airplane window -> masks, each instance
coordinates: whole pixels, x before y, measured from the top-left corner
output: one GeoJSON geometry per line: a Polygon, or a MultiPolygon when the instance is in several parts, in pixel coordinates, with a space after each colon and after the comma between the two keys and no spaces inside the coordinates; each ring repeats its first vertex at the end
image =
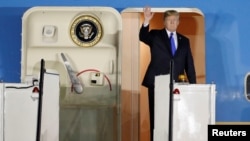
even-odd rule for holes
{"type": "Polygon", "coordinates": [[[248,101],[250,101],[250,72],[246,74],[245,79],[245,95],[248,101]]]}

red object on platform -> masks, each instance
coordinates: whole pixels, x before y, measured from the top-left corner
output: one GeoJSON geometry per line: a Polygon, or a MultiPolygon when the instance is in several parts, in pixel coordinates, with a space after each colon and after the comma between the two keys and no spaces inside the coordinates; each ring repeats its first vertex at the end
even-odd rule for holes
{"type": "Polygon", "coordinates": [[[38,87],[34,87],[32,92],[35,93],[39,93],[39,88],[38,87]]]}
{"type": "Polygon", "coordinates": [[[174,88],[173,94],[180,94],[180,92],[178,88],[176,88],[175,90],[174,88]]]}

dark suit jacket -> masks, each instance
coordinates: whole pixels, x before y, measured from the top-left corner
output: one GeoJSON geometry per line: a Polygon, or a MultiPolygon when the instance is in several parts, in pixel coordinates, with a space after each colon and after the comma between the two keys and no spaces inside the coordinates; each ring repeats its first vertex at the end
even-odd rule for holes
{"type": "Polygon", "coordinates": [[[151,56],[151,60],[148,67],[142,83],[143,86],[154,88],[154,84],[155,76],[160,75],[169,74],[170,72],[170,62],[173,58],[173,78],[177,83],[178,79],[178,75],[186,73],[189,83],[196,83],[196,74],[194,65],[193,58],[191,51],[189,39],[183,35],[177,33],[178,45],[178,47],[174,56],[171,53],[170,40],[167,33],[165,29],[158,29],[150,30],[149,32],[149,25],[145,27],[142,24],[139,35],[139,39],[150,47],[151,56]]]}

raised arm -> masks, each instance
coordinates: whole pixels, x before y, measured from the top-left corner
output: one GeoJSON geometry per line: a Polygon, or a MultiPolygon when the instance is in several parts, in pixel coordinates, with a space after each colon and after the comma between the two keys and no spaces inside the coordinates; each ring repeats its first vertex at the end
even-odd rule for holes
{"type": "Polygon", "coordinates": [[[143,9],[144,15],[144,24],[145,26],[149,24],[154,15],[153,11],[152,13],[151,11],[151,7],[147,6],[146,5],[143,9]]]}
{"type": "Polygon", "coordinates": [[[140,30],[139,37],[140,41],[141,41],[147,44],[148,45],[150,45],[151,39],[149,31],[149,24],[154,15],[154,14],[155,13],[151,12],[151,8],[149,6],[145,6],[143,9],[144,15],[144,21],[142,25],[140,30]]]}

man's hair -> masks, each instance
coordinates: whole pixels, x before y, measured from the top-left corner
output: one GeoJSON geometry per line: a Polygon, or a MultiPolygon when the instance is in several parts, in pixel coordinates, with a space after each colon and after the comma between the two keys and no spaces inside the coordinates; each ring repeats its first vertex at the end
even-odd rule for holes
{"type": "Polygon", "coordinates": [[[174,15],[174,16],[178,16],[179,18],[179,12],[175,10],[168,10],[164,12],[164,16],[163,19],[164,17],[164,21],[166,17],[174,15]]]}

